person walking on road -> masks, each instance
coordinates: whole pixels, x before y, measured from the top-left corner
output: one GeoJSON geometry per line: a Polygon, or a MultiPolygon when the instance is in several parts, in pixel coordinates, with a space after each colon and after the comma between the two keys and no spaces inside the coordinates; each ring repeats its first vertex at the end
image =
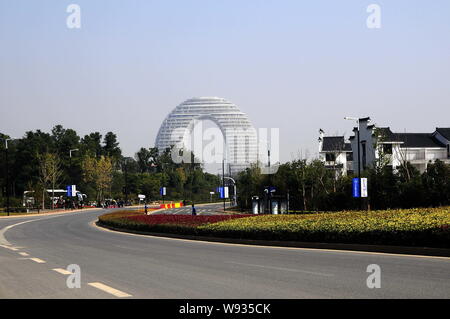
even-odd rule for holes
{"type": "Polygon", "coordinates": [[[192,216],[195,216],[196,214],[196,209],[194,205],[194,203],[192,203],[192,216]]]}

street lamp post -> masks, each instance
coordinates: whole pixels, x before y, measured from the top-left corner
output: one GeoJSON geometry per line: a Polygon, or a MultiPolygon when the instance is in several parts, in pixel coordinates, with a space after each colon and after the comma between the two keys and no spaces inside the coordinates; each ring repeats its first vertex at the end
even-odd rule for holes
{"type": "Polygon", "coordinates": [[[272,214],[272,200],[271,195],[272,197],[271,190],[271,177],[270,164],[271,166],[270,159],[270,150],[268,150],[268,164],[269,182],[268,192],[269,210],[269,214],[272,214]]]}
{"type": "Polygon", "coordinates": [[[128,201],[128,171],[127,158],[124,158],[124,162],[125,180],[125,206],[127,205],[128,201]]]}
{"type": "Polygon", "coordinates": [[[235,207],[237,204],[237,193],[236,182],[233,178],[229,177],[223,177],[223,178],[231,180],[233,182],[234,194],[234,202],[233,200],[235,207]]]}
{"type": "Polygon", "coordinates": [[[223,202],[223,209],[225,213],[226,208],[226,204],[225,191],[225,182],[224,169],[225,163],[224,165],[225,160],[223,157],[222,166],[222,186],[223,202]]]}
{"type": "MultiPolygon", "coordinates": [[[[69,174],[70,182],[68,183],[72,184],[73,180],[72,167],[72,152],[79,151],[79,149],[77,148],[75,149],[70,149],[69,152],[69,174]]],[[[73,198],[72,199],[71,197],[70,202],[71,207],[73,207],[73,198]]],[[[52,201],[53,203],[53,198],[52,201]]],[[[73,194],[71,195],[73,196],[73,194]]]]}
{"type": "Polygon", "coordinates": [[[72,152],[79,151],[79,149],[72,149],[70,150],[69,151],[69,157],[72,158],[72,152]]]}
{"type": "Polygon", "coordinates": [[[7,199],[6,208],[7,216],[9,216],[10,207],[9,188],[9,168],[8,149],[8,141],[12,140],[10,139],[5,139],[5,151],[6,169],[6,195],[7,199]]]}
{"type": "Polygon", "coordinates": [[[356,117],[344,117],[345,120],[353,120],[357,122],[357,144],[358,170],[358,179],[359,183],[360,205],[360,210],[362,207],[361,186],[361,172],[360,153],[360,124],[359,126],[360,119],[356,117]]]}

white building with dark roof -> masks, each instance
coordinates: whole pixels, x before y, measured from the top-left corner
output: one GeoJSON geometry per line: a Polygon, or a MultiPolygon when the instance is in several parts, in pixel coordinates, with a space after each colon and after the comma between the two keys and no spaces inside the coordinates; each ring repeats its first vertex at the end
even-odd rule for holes
{"type": "Polygon", "coordinates": [[[353,135],[349,139],[349,143],[345,141],[344,136],[324,136],[323,130],[320,130],[319,144],[319,157],[325,164],[327,168],[334,169],[342,175],[358,171],[358,156],[362,171],[367,168],[374,166],[377,161],[383,161],[383,164],[392,167],[395,171],[406,162],[408,162],[422,173],[426,170],[428,164],[433,162],[438,159],[450,165],[450,128],[437,128],[433,133],[393,133],[389,127],[379,127],[372,123],[369,117],[366,118],[359,118],[360,150],[360,154],[358,154],[358,147],[357,138],[358,128],[354,126],[353,135]]]}
{"type": "MultiPolygon", "coordinates": [[[[406,162],[408,162],[422,173],[426,170],[428,164],[438,159],[450,165],[449,139],[449,135],[450,128],[437,128],[433,133],[393,133],[389,127],[378,127],[374,124],[370,124],[370,118],[364,118],[359,120],[360,144],[360,155],[361,171],[368,167],[372,167],[377,160],[382,160],[384,165],[390,166],[395,170],[406,162]]],[[[353,131],[354,135],[349,138],[356,158],[354,164],[355,172],[358,168],[357,133],[358,129],[355,127],[353,131]]]]}
{"type": "Polygon", "coordinates": [[[353,154],[350,143],[345,141],[345,136],[325,136],[325,132],[321,129],[319,131],[319,159],[325,164],[326,168],[334,170],[336,172],[336,176],[340,175],[344,176],[352,173],[353,169],[353,154]]]}

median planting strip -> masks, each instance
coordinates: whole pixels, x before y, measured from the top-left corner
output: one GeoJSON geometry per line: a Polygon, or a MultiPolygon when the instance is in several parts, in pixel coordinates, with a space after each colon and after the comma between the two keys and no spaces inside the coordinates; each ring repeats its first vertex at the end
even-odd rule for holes
{"type": "MultiPolygon", "coordinates": [[[[430,248],[443,250],[438,253],[448,256],[450,245],[450,207],[435,208],[409,209],[400,210],[327,212],[310,214],[294,215],[221,215],[208,216],[172,215],[146,215],[134,213],[130,211],[123,211],[100,216],[98,224],[118,230],[131,231],[136,231],[141,233],[181,235],[202,238],[218,238],[257,242],[262,241],[274,241],[292,246],[298,243],[315,244],[324,248],[328,244],[339,245],[348,245],[385,246],[384,250],[390,250],[385,247],[403,246],[405,251],[415,248],[425,249],[430,248]]],[[[401,250],[403,247],[396,247],[395,251],[401,250]]]]}

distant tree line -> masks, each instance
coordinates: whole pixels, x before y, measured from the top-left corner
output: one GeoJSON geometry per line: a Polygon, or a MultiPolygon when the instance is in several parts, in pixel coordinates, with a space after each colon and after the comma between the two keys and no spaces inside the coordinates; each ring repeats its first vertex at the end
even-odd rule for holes
{"type": "MultiPolygon", "coordinates": [[[[109,132],[104,136],[98,132],[91,133],[81,137],[72,129],[67,129],[58,124],[48,133],[39,130],[26,132],[22,138],[8,141],[9,191],[11,198],[11,206],[21,206],[23,191],[32,191],[37,205],[48,208],[52,206],[47,189],[65,189],[66,185],[76,184],[79,191],[88,195],[88,201],[100,202],[106,199],[137,199],[138,194],[146,195],[149,201],[162,199],[159,192],[161,186],[167,187],[167,200],[209,201],[211,191],[215,191],[217,186],[221,186],[221,177],[205,172],[201,164],[195,163],[173,163],[169,148],[161,152],[155,148],[140,148],[133,157],[124,157],[115,133],[109,132]]],[[[237,182],[238,204],[242,209],[250,209],[252,196],[258,196],[263,200],[267,198],[264,189],[271,185],[276,188],[275,196],[285,198],[289,192],[291,209],[305,211],[359,209],[360,201],[352,197],[352,176],[336,176],[334,170],[326,168],[320,160],[298,159],[279,165],[276,174],[264,175],[256,164],[234,176],[237,182]]],[[[450,205],[450,166],[438,160],[428,164],[427,170],[422,174],[406,161],[395,171],[384,162],[382,156],[375,166],[364,171],[361,176],[368,178],[369,197],[362,204],[374,209],[422,207],[450,205]]],[[[0,132],[0,206],[5,206],[6,184],[6,156],[4,140],[10,137],[0,132]]]]}
{"type": "Polygon", "coordinates": [[[280,165],[277,172],[272,175],[263,175],[256,164],[240,173],[237,179],[238,199],[239,206],[244,209],[251,208],[251,196],[257,196],[263,200],[267,200],[267,194],[263,190],[269,186],[274,186],[276,190],[274,195],[285,199],[289,193],[290,209],[302,211],[330,211],[359,209],[361,204],[363,208],[379,209],[425,207],[432,207],[450,205],[450,166],[438,160],[433,163],[429,163],[426,171],[422,174],[410,164],[406,162],[395,171],[390,167],[381,163],[362,172],[362,177],[368,177],[368,189],[369,197],[362,201],[352,197],[352,180],[353,176],[336,176],[335,171],[325,167],[323,162],[317,159],[310,161],[299,159],[280,165]]]}
{"type": "MultiPolygon", "coordinates": [[[[8,141],[9,190],[12,206],[20,207],[24,191],[32,191],[39,206],[49,208],[51,204],[46,189],[65,189],[66,185],[77,185],[77,189],[86,194],[88,201],[101,201],[107,199],[137,199],[137,194],[144,194],[149,201],[160,199],[159,189],[164,185],[167,189],[166,199],[205,201],[209,199],[210,194],[220,183],[218,176],[204,172],[200,164],[173,163],[168,149],[161,154],[156,148],[140,148],[133,157],[124,157],[115,133],[109,132],[104,136],[97,131],[80,137],[75,130],[56,125],[49,134],[40,130],[29,131],[21,138],[8,141]]],[[[4,140],[10,137],[0,132],[0,205],[5,206],[6,186],[6,156],[4,140]]]]}

